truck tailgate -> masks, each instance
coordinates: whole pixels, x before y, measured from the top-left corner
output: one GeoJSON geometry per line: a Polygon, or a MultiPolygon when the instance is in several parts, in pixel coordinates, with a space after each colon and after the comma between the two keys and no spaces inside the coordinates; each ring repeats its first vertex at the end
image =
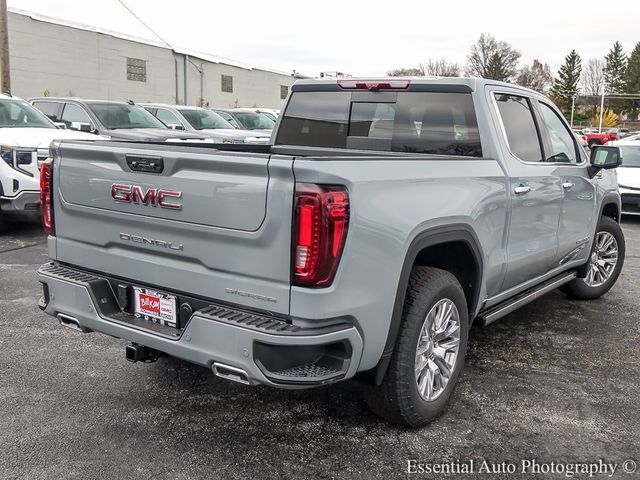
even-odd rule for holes
{"type": "Polygon", "coordinates": [[[54,180],[55,260],[164,289],[286,314],[289,309],[291,222],[294,183],[292,171],[292,158],[258,153],[224,152],[195,146],[149,145],[108,142],[62,142],[55,153],[54,180]]]}

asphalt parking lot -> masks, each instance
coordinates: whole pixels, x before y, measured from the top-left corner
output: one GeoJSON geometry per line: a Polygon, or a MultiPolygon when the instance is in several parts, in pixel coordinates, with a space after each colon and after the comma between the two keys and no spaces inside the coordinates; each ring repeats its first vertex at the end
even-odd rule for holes
{"type": "MultiPolygon", "coordinates": [[[[627,261],[617,285],[602,299],[589,302],[570,301],[556,291],[489,327],[473,331],[465,369],[448,412],[436,422],[419,431],[390,426],[369,413],[357,383],[350,383],[302,392],[289,392],[241,386],[214,378],[208,370],[165,357],[154,364],[129,364],[125,359],[123,341],[96,334],[82,335],[63,328],[38,310],[37,301],[42,292],[33,272],[47,260],[45,238],[38,225],[15,225],[0,235],[0,477],[39,479],[70,478],[173,478],[406,478],[407,461],[444,462],[486,459],[493,462],[516,462],[533,458],[543,462],[640,461],[640,310],[640,220],[628,219],[623,225],[627,241],[627,261]]],[[[613,478],[635,478],[620,472],[613,478]]]]}

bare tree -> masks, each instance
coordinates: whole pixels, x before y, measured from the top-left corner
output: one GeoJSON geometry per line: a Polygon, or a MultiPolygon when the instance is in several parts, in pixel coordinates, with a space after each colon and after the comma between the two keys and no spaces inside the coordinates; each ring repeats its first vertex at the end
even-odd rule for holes
{"type": "Polygon", "coordinates": [[[503,81],[512,81],[516,74],[518,61],[521,55],[520,52],[511,47],[509,43],[502,41],[497,41],[491,34],[482,34],[477,42],[472,45],[470,53],[467,58],[466,73],[471,76],[486,78],[503,81]]]}
{"type": "Polygon", "coordinates": [[[553,79],[549,65],[545,63],[544,65],[535,58],[531,66],[524,66],[519,70],[516,83],[522,86],[542,93],[546,93],[553,83],[553,79]]]}
{"type": "Polygon", "coordinates": [[[427,62],[419,65],[420,69],[425,76],[448,77],[455,77],[460,76],[460,68],[458,64],[454,62],[448,62],[445,58],[435,59],[429,58],[427,62]]]}
{"type": "Polygon", "coordinates": [[[582,74],[582,85],[585,95],[591,97],[589,104],[592,108],[596,108],[599,104],[598,97],[602,96],[605,79],[605,74],[604,72],[606,64],[603,58],[590,58],[587,62],[584,70],[582,74]]]}
{"type": "Polygon", "coordinates": [[[424,76],[420,68],[400,68],[387,71],[386,74],[391,77],[415,76],[424,76]]]}
{"type": "Polygon", "coordinates": [[[605,64],[604,59],[598,58],[590,58],[587,62],[582,75],[582,84],[585,94],[588,95],[598,96],[602,94],[602,90],[605,78],[604,74],[605,64]]]}

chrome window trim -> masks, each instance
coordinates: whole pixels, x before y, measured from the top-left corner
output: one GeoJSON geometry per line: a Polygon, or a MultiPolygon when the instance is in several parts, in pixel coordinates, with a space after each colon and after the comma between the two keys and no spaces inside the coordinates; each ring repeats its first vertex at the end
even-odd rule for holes
{"type": "MultiPolygon", "coordinates": [[[[578,167],[584,167],[588,163],[584,160],[579,163],[551,162],[546,162],[540,161],[536,162],[526,161],[517,156],[511,149],[506,131],[498,105],[497,106],[496,94],[501,94],[519,97],[527,99],[530,103],[533,97],[525,96],[523,92],[514,93],[502,90],[489,90],[493,107],[498,119],[504,141],[510,154],[521,163],[528,165],[553,166],[578,167]]],[[[539,142],[541,141],[540,134],[541,133],[537,132],[539,142]]],[[[533,118],[535,123],[535,118],[533,115],[533,110],[531,110],[533,118]]]]}

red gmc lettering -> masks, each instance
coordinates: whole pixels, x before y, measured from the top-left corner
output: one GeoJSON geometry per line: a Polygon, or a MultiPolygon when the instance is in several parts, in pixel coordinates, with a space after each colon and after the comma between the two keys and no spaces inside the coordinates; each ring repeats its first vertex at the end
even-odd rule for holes
{"type": "Polygon", "coordinates": [[[148,205],[155,207],[159,206],[162,208],[180,210],[183,204],[175,202],[172,202],[168,199],[176,199],[182,197],[182,192],[176,191],[158,189],[153,186],[145,191],[142,186],[121,184],[112,184],[111,189],[111,195],[114,200],[120,202],[148,205]]]}
{"type": "Polygon", "coordinates": [[[115,184],[111,185],[111,195],[114,200],[118,201],[127,202],[131,202],[131,185],[115,184]]]}
{"type": "Polygon", "coordinates": [[[163,190],[159,190],[158,193],[157,204],[164,208],[175,209],[181,209],[182,205],[178,203],[171,203],[167,202],[166,197],[175,198],[181,198],[182,194],[181,192],[163,190]]]}
{"type": "Polygon", "coordinates": [[[159,203],[156,203],[156,196],[158,192],[156,188],[150,188],[143,195],[143,189],[139,186],[131,186],[131,201],[134,203],[140,203],[145,204],[149,203],[156,208],[159,203]]]}

